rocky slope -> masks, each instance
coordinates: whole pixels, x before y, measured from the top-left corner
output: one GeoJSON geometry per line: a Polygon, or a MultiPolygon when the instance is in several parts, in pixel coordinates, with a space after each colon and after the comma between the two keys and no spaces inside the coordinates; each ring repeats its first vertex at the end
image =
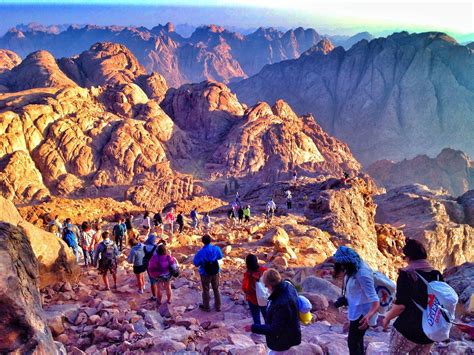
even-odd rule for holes
{"type": "Polygon", "coordinates": [[[406,237],[416,239],[422,242],[428,250],[429,260],[441,270],[473,260],[474,256],[474,226],[472,219],[472,214],[474,202],[471,191],[457,200],[440,191],[432,191],[422,185],[409,185],[391,190],[385,194],[374,197],[377,208],[375,219],[378,223],[385,223],[393,225],[401,229],[406,237]]]}
{"type": "Polygon", "coordinates": [[[244,36],[215,25],[198,27],[189,38],[184,38],[175,32],[173,24],[169,23],[163,26],[159,25],[149,29],[142,27],[97,26],[89,25],[83,27],[73,26],[59,32],[37,26],[11,29],[0,40],[0,48],[9,49],[24,57],[34,51],[47,50],[57,57],[68,57],[79,54],[97,42],[115,42],[127,46],[149,72],[155,71],[163,74],[170,86],[177,87],[185,83],[212,80],[220,81],[225,83],[257,73],[264,65],[295,58],[323,38],[313,29],[295,28],[284,33],[271,28],[260,28],[253,33],[244,36]]]}
{"type": "Polygon", "coordinates": [[[448,146],[473,155],[474,109],[474,54],[469,48],[458,44],[455,40],[441,33],[410,34],[402,32],[370,41],[362,40],[347,51],[339,47],[327,53],[319,51],[291,60],[267,66],[258,74],[231,86],[241,101],[251,105],[259,101],[285,100],[299,113],[312,112],[325,130],[346,142],[360,161],[365,165],[381,159],[400,160],[419,154],[435,155],[448,146]]]}
{"type": "Polygon", "coordinates": [[[463,194],[469,190],[474,189],[474,163],[466,154],[461,151],[445,148],[435,158],[431,158],[426,155],[421,155],[412,159],[395,162],[387,160],[377,161],[368,167],[367,172],[373,178],[382,186],[388,189],[416,183],[425,185],[432,189],[444,189],[454,196],[458,196],[463,194]]]}

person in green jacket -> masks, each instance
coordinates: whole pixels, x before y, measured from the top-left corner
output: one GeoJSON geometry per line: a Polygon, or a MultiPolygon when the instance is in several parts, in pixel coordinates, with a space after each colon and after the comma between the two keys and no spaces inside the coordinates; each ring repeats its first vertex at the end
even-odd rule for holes
{"type": "Polygon", "coordinates": [[[243,214],[245,223],[246,223],[250,222],[250,218],[251,214],[250,209],[250,205],[247,205],[243,210],[243,214]]]}

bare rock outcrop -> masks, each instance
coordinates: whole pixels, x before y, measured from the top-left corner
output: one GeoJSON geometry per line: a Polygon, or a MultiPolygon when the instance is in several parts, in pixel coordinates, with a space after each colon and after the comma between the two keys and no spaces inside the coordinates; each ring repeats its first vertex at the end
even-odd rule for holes
{"type": "Polygon", "coordinates": [[[36,258],[34,261],[34,266],[39,272],[39,282],[42,287],[59,281],[72,279],[76,277],[78,271],[75,258],[70,249],[63,241],[56,236],[41,229],[24,220],[18,212],[14,205],[9,201],[0,196],[0,220],[11,225],[22,229],[22,234],[28,238],[29,244],[33,251],[36,258]]]}
{"type": "Polygon", "coordinates": [[[10,70],[16,66],[21,63],[21,57],[16,54],[15,52],[8,50],[4,49],[0,49],[0,74],[6,71],[10,70]]]}
{"type": "Polygon", "coordinates": [[[385,194],[379,195],[374,198],[377,205],[376,219],[377,223],[387,223],[400,228],[406,237],[416,239],[423,243],[427,249],[429,261],[441,270],[473,260],[474,254],[474,228],[467,223],[468,218],[465,214],[463,206],[450,196],[438,191],[432,191],[422,185],[410,185],[389,191],[385,194]]]}
{"type": "Polygon", "coordinates": [[[378,161],[374,163],[367,169],[367,173],[372,177],[382,186],[388,189],[392,189],[398,187],[418,183],[427,186],[432,189],[444,189],[454,196],[458,196],[474,188],[474,162],[462,151],[445,148],[435,158],[431,158],[425,155],[421,155],[409,160],[404,160],[396,163],[392,161],[384,160],[378,161]]]}
{"type": "Polygon", "coordinates": [[[447,269],[443,274],[445,280],[450,286],[454,288],[459,297],[459,300],[463,308],[463,312],[466,314],[474,314],[474,285],[472,281],[474,278],[474,262],[467,262],[461,265],[453,267],[447,269]]]}
{"type": "Polygon", "coordinates": [[[52,336],[51,331],[47,325],[41,305],[41,297],[39,291],[39,284],[38,265],[30,243],[23,230],[5,222],[0,222],[0,259],[2,271],[0,275],[0,315],[2,320],[0,324],[0,333],[2,337],[0,344],[0,353],[31,353],[60,354],[52,336]]]}

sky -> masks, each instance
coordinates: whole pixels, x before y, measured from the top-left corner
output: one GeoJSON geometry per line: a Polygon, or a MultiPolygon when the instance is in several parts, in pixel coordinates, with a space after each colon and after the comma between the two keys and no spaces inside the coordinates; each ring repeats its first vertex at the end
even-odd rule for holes
{"type": "Polygon", "coordinates": [[[0,0],[0,32],[4,32],[9,28],[20,23],[38,22],[45,25],[54,24],[76,23],[80,24],[91,23],[101,25],[131,25],[151,27],[159,23],[172,22],[176,24],[184,24],[199,25],[212,23],[243,28],[247,27],[272,26],[289,28],[298,26],[312,27],[322,33],[333,34],[353,34],[363,31],[368,31],[376,35],[385,35],[394,31],[407,30],[411,32],[440,31],[459,37],[474,33],[474,0],[435,1],[423,0],[380,0],[376,1],[336,0],[175,0],[144,0],[140,1],[122,0],[94,0],[90,1],[68,0],[0,0]]]}

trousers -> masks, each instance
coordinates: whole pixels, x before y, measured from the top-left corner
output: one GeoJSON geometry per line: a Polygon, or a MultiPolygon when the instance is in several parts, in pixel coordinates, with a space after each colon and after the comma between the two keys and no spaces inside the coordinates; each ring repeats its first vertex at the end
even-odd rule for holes
{"type": "Polygon", "coordinates": [[[203,307],[209,309],[210,307],[210,288],[212,287],[215,303],[215,307],[218,312],[221,308],[221,298],[219,288],[219,278],[220,280],[219,273],[215,275],[201,275],[202,291],[203,307]]]}

